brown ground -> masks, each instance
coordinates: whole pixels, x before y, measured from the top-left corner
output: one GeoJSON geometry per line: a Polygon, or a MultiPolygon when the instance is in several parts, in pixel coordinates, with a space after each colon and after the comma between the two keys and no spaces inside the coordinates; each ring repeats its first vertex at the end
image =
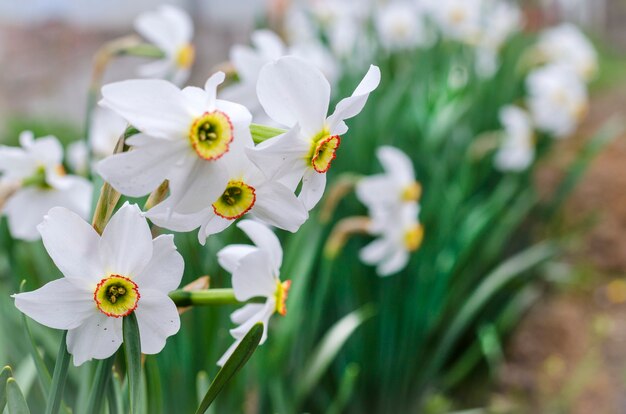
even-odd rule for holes
{"type": "MultiPolygon", "coordinates": [[[[575,277],[563,288],[545,298],[529,312],[510,341],[495,401],[508,407],[505,412],[596,414],[626,413],[626,148],[626,133],[616,139],[594,162],[573,196],[568,202],[561,220],[565,226],[583,227],[584,235],[576,246],[571,249],[567,262],[575,277]]],[[[594,100],[588,119],[582,127],[580,137],[589,137],[608,119],[615,115],[626,116],[626,84],[614,90],[601,92],[594,100]]],[[[547,191],[558,182],[562,169],[571,159],[584,140],[580,138],[567,141],[556,150],[554,160],[539,175],[539,180],[547,191]]]]}

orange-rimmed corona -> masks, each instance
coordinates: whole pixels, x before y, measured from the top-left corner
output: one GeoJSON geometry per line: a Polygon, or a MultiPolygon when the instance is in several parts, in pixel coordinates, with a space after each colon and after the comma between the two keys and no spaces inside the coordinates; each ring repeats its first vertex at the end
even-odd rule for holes
{"type": "Polygon", "coordinates": [[[275,293],[275,302],[276,304],[275,311],[282,316],[285,316],[287,312],[286,302],[291,284],[291,280],[287,280],[281,283],[280,280],[277,280],[277,285],[275,293]]]}
{"type": "Polygon", "coordinates": [[[233,220],[241,217],[249,211],[254,206],[256,199],[256,192],[254,188],[240,180],[231,180],[228,183],[224,192],[212,206],[216,215],[226,219],[233,220]]]}
{"type": "Polygon", "coordinates": [[[324,130],[313,139],[310,152],[308,156],[310,164],[317,173],[325,173],[330,169],[332,161],[336,158],[336,152],[340,145],[341,139],[339,135],[331,135],[326,131],[324,130]]]}
{"type": "Polygon", "coordinates": [[[198,155],[205,160],[216,160],[228,152],[230,144],[233,140],[234,136],[233,131],[233,126],[228,115],[218,110],[207,112],[195,119],[190,129],[189,136],[190,143],[198,155]]]}
{"type": "Polygon", "coordinates": [[[108,316],[117,318],[126,316],[133,312],[137,307],[140,296],[137,284],[127,277],[119,275],[112,275],[102,279],[97,285],[93,295],[97,308],[103,313],[108,316]]]}

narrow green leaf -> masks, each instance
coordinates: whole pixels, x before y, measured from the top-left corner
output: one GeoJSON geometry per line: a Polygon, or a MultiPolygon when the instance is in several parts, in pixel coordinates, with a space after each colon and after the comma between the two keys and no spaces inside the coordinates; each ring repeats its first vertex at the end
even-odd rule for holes
{"type": "Polygon", "coordinates": [[[340,414],[344,412],[347,405],[351,400],[360,370],[359,366],[355,362],[347,366],[342,377],[337,394],[327,410],[327,414],[340,414]]]}
{"type": "Polygon", "coordinates": [[[256,124],[250,124],[250,131],[254,142],[258,144],[266,140],[285,133],[287,130],[267,126],[256,124]]]}
{"type": "Polygon", "coordinates": [[[7,400],[6,391],[6,384],[8,379],[13,375],[10,366],[5,366],[0,373],[0,413],[2,413],[6,404],[7,400]]]}
{"type": "Polygon", "coordinates": [[[259,322],[252,327],[239,344],[232,355],[218,372],[211,384],[205,396],[197,409],[196,414],[204,414],[222,389],[247,362],[258,346],[262,337],[263,331],[263,324],[259,322]]]}
{"type": "Polygon", "coordinates": [[[88,403],[86,412],[92,414],[97,414],[101,413],[104,403],[104,396],[106,395],[106,391],[110,382],[110,378],[112,374],[112,368],[115,358],[115,353],[114,355],[104,360],[98,361],[94,379],[88,403]]]}
{"type": "Polygon", "coordinates": [[[140,401],[142,368],[141,365],[141,349],[139,329],[136,316],[134,312],[123,318],[123,339],[129,383],[130,397],[130,408],[129,410],[131,414],[139,412],[139,407],[140,401]]]}
{"type": "Polygon", "coordinates": [[[160,414],[163,412],[162,401],[163,396],[162,391],[161,379],[159,369],[156,358],[153,356],[146,356],[145,363],[145,373],[146,377],[148,413],[153,414],[160,414]]]}
{"type": "Polygon", "coordinates": [[[14,378],[8,378],[6,383],[6,387],[7,409],[9,414],[29,414],[30,412],[27,403],[23,394],[19,386],[14,378]]]}
{"type": "Polygon", "coordinates": [[[51,383],[48,395],[48,398],[46,406],[46,414],[54,414],[58,413],[63,398],[63,394],[67,377],[70,359],[70,355],[67,349],[66,343],[67,331],[64,331],[58,353],[51,383]]]}
{"type": "Polygon", "coordinates": [[[300,402],[309,395],[345,343],[357,328],[365,321],[375,314],[374,308],[370,305],[365,306],[352,312],[345,316],[331,327],[322,340],[305,365],[302,371],[303,375],[296,387],[296,401],[300,402]]]}

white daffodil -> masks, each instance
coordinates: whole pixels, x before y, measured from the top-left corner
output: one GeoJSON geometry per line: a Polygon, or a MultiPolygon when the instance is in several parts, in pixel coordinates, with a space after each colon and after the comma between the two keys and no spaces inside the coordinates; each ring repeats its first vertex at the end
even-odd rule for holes
{"type": "Polygon", "coordinates": [[[164,52],[164,58],[140,67],[140,74],[146,77],[168,79],[178,85],[184,84],[188,78],[195,56],[195,51],[191,42],[193,35],[193,24],[189,15],[181,9],[170,5],[162,5],[153,11],[143,13],[136,18],[134,25],[137,32],[164,52]]]}
{"type": "Polygon", "coordinates": [[[267,64],[260,73],[257,90],[260,101],[266,113],[276,122],[289,128],[288,132],[268,140],[247,152],[251,158],[268,176],[269,180],[280,179],[293,191],[302,179],[302,186],[299,196],[307,209],[312,209],[322,197],[326,183],[326,173],[330,167],[340,143],[340,135],[346,133],[348,128],[344,121],[355,116],[362,110],[370,94],[380,83],[380,71],[375,65],[371,67],[352,95],[338,103],[334,113],[327,117],[330,98],[330,85],[322,73],[311,65],[296,57],[284,57],[274,62],[267,64]]]}
{"type": "Polygon", "coordinates": [[[588,98],[586,85],[571,67],[557,64],[553,64],[533,70],[526,79],[526,85],[528,93],[527,102],[534,122],[537,128],[558,138],[566,137],[572,133],[586,114],[588,105],[588,98]]]}
{"type": "Polygon", "coordinates": [[[244,302],[253,298],[266,298],[264,303],[247,304],[231,314],[231,321],[239,326],[230,331],[231,335],[235,338],[235,342],[218,361],[218,365],[222,366],[232,354],[247,332],[258,322],[262,322],[264,326],[263,334],[259,344],[263,344],[267,338],[268,324],[271,316],[275,314],[285,315],[287,311],[286,306],[286,301],[291,282],[289,280],[281,282],[280,277],[280,271],[283,253],[279,240],[271,230],[259,223],[249,220],[243,220],[237,224],[257,246],[245,245],[232,245],[224,248],[218,252],[218,261],[223,268],[232,274],[232,284],[235,296],[238,301],[244,302]]]}
{"type": "Polygon", "coordinates": [[[248,158],[245,152],[246,147],[250,148],[254,145],[249,135],[247,139],[241,138],[233,144],[231,150],[224,160],[224,167],[229,181],[221,189],[220,195],[207,204],[202,203],[203,199],[195,200],[194,197],[202,197],[202,195],[191,192],[183,199],[173,202],[168,199],[151,209],[146,215],[159,226],[176,231],[189,231],[201,227],[198,234],[199,242],[203,245],[208,236],[222,231],[238,219],[248,213],[266,223],[293,232],[297,231],[308,217],[307,210],[291,190],[276,180],[267,180],[265,176],[248,158]]]}
{"type": "Polygon", "coordinates": [[[597,54],[592,44],[582,32],[574,25],[570,23],[565,23],[558,26],[545,30],[540,36],[537,48],[541,59],[551,63],[555,63],[570,66],[575,70],[582,79],[589,81],[596,73],[598,69],[598,61],[597,54]]]}
{"type": "Polygon", "coordinates": [[[92,184],[82,177],[66,174],[62,164],[63,154],[63,149],[57,138],[50,136],[35,139],[31,131],[25,131],[20,136],[20,142],[21,148],[16,147],[0,146],[0,185],[14,187],[15,190],[0,210],[7,217],[9,229],[14,238],[30,241],[40,239],[36,228],[50,208],[57,206],[66,207],[85,217],[90,213],[92,190],[92,184]]]}
{"type": "Polygon", "coordinates": [[[425,24],[424,19],[419,10],[415,5],[409,2],[403,2],[395,1],[380,6],[374,15],[374,21],[381,44],[387,50],[393,51],[428,46],[432,44],[434,40],[433,36],[428,30],[425,24]]]}
{"type": "Polygon", "coordinates": [[[131,151],[111,156],[99,162],[96,171],[117,190],[126,195],[136,197],[145,195],[157,188],[165,179],[169,180],[170,194],[169,198],[170,206],[175,207],[181,213],[191,213],[210,205],[222,194],[229,179],[222,157],[228,152],[231,145],[238,140],[249,141],[251,116],[246,107],[216,98],[216,88],[224,79],[224,73],[218,72],[206,81],[205,90],[195,87],[187,87],[182,91],[172,84],[163,80],[130,80],[107,85],[102,89],[103,96],[102,105],[113,110],[143,133],[130,138],[127,143],[132,146],[131,151]]]}
{"type": "Polygon", "coordinates": [[[104,359],[114,354],[122,342],[122,319],[134,311],[139,327],[142,354],[155,354],[162,350],[168,337],[178,332],[180,325],[178,312],[168,293],[177,288],[182,278],[184,263],[174,244],[172,235],[162,235],[153,240],[149,226],[136,205],[125,204],[111,219],[101,237],[87,222],[65,208],[53,208],[38,227],[45,247],[54,262],[65,277],[53,281],[34,291],[14,295],[16,308],[36,321],[51,328],[67,330],[67,349],[73,356],[76,367],[92,359],[104,359]]]}
{"type": "Polygon", "coordinates": [[[534,147],[534,129],[529,115],[526,111],[516,106],[510,105],[502,108],[499,114],[500,122],[504,128],[504,140],[496,153],[494,160],[495,167],[501,171],[522,171],[528,168],[534,159],[535,148],[534,147]]]}
{"type": "Polygon", "coordinates": [[[481,21],[483,10],[483,0],[440,0],[435,4],[430,5],[430,9],[434,19],[444,36],[468,44],[476,44],[481,36],[481,21]]]}
{"type": "Polygon", "coordinates": [[[94,156],[98,159],[104,158],[113,154],[116,145],[120,137],[124,132],[127,126],[127,122],[121,116],[109,109],[102,107],[95,107],[90,127],[89,138],[91,149],[94,156]]]}
{"type": "Polygon", "coordinates": [[[378,174],[361,179],[356,186],[356,194],[361,202],[371,209],[379,209],[383,208],[393,211],[406,203],[416,202],[419,198],[421,194],[421,187],[416,180],[413,165],[411,160],[405,153],[398,149],[390,146],[382,146],[377,149],[377,156],[384,169],[384,173],[378,174]]]}
{"type": "Polygon", "coordinates": [[[410,254],[418,249],[423,239],[423,226],[418,222],[419,206],[416,202],[406,203],[391,216],[387,209],[374,209],[370,211],[371,219],[370,234],[379,237],[360,250],[360,258],[364,263],[377,266],[376,270],[379,276],[387,276],[397,273],[406,267],[410,258],[410,254]]]}

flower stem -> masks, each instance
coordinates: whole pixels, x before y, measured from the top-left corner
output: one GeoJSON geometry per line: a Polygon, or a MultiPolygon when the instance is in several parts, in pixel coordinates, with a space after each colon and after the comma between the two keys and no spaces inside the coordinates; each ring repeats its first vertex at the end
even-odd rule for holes
{"type": "Polygon", "coordinates": [[[330,234],[324,247],[324,256],[328,259],[334,259],[341,251],[351,235],[358,234],[368,234],[368,232],[371,222],[370,218],[366,216],[354,216],[342,219],[336,224],[330,234]]]}
{"type": "MultiPolygon", "coordinates": [[[[177,290],[170,293],[169,296],[178,307],[217,305],[238,305],[242,303],[236,299],[233,289],[209,289],[205,290],[187,291],[181,290],[177,290]]],[[[262,303],[267,299],[263,298],[253,298],[245,303],[262,303]]]]}

